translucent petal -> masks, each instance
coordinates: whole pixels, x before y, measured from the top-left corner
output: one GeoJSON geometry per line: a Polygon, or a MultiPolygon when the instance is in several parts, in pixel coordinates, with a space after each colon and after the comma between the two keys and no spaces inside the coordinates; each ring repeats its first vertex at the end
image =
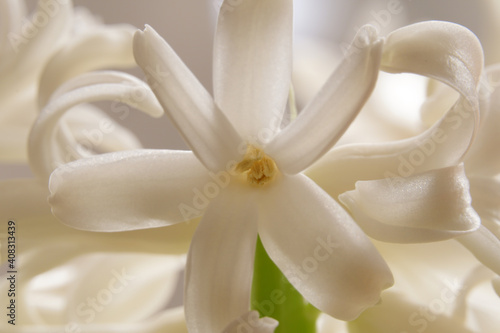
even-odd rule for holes
{"type": "Polygon", "coordinates": [[[285,176],[267,189],[260,200],[259,235],[268,254],[294,287],[303,295],[306,300],[323,312],[343,320],[352,320],[368,307],[378,302],[382,290],[390,286],[393,282],[391,273],[383,260],[365,235],[342,207],[304,175],[285,176]]]}
{"type": "Polygon", "coordinates": [[[59,167],[51,176],[49,186],[51,194],[49,200],[53,214],[65,224],[80,229],[94,231],[122,231],[165,226],[189,220],[201,216],[214,192],[220,190],[218,176],[210,173],[201,165],[191,152],[160,150],[137,150],[99,155],[91,158],[79,160],[59,167]]]}
{"type": "Polygon", "coordinates": [[[144,30],[136,33],[134,39],[134,54],[137,62],[147,76],[147,80],[158,98],[165,111],[182,135],[184,139],[199,159],[209,170],[217,172],[226,168],[227,163],[240,161],[244,153],[238,150],[243,142],[240,137],[224,114],[216,106],[211,96],[166,42],[151,27],[147,26],[144,30]]]}
{"type": "Polygon", "coordinates": [[[281,171],[288,174],[295,174],[305,169],[319,158],[333,146],[344,132],[359,112],[373,90],[378,73],[383,43],[378,37],[374,28],[370,26],[365,26],[358,33],[349,51],[349,56],[345,58],[332,74],[318,94],[304,109],[295,120],[290,124],[266,146],[266,151],[276,162],[281,171]]]}
{"type": "Polygon", "coordinates": [[[340,201],[350,210],[355,220],[368,235],[378,240],[389,242],[420,242],[433,241],[451,238],[464,233],[476,230],[480,224],[480,218],[471,206],[471,198],[469,192],[469,184],[462,165],[448,168],[428,172],[409,177],[400,182],[395,182],[390,179],[357,182],[355,190],[344,193],[339,196],[340,201]]]}
{"type": "MultiPolygon", "coordinates": [[[[154,95],[146,84],[134,77],[124,73],[112,72],[95,72],[81,75],[67,82],[55,92],[49,104],[42,111],[31,131],[29,141],[29,161],[33,172],[42,179],[47,179],[50,174],[56,166],[85,156],[81,149],[73,144],[75,140],[71,140],[71,135],[61,122],[62,116],[73,107],[83,103],[107,100],[124,103],[143,111],[153,116],[158,116],[162,115],[162,109],[154,95]],[[59,132],[66,130],[65,134],[59,132]]],[[[104,123],[95,124],[97,132],[91,143],[96,147],[100,146],[103,141],[104,134],[119,126],[113,122],[103,119],[104,123]]]]}
{"type": "Polygon", "coordinates": [[[308,175],[320,184],[333,197],[354,188],[354,183],[358,180],[369,180],[387,178],[402,179],[426,171],[455,165],[463,159],[471,144],[478,124],[479,110],[478,97],[476,93],[482,68],[483,60],[482,49],[475,35],[465,28],[456,24],[432,21],[419,23],[395,31],[387,38],[382,59],[382,69],[393,73],[408,72],[427,76],[444,82],[461,94],[460,98],[444,116],[430,128],[415,137],[403,140],[384,143],[347,145],[333,149],[307,171],[308,175]]]}
{"type": "Polygon", "coordinates": [[[214,95],[215,101],[231,122],[238,132],[246,141],[255,136],[266,136],[264,140],[269,140],[279,129],[289,90],[290,85],[292,62],[292,2],[287,0],[267,1],[263,0],[237,2],[225,1],[221,7],[214,43],[214,95]]]}
{"type": "Polygon", "coordinates": [[[137,30],[133,26],[122,24],[124,25],[102,25],[81,34],[76,34],[65,44],[64,48],[55,54],[47,64],[40,80],[39,103],[41,107],[45,106],[51,94],[64,82],[83,73],[99,69],[110,68],[130,67],[135,64],[132,47],[133,34],[137,30]]]}
{"type": "Polygon", "coordinates": [[[251,286],[255,249],[257,238],[257,208],[253,198],[248,195],[247,188],[235,186],[229,186],[220,193],[210,204],[193,238],[192,245],[190,249],[186,268],[185,291],[185,308],[187,324],[189,332],[220,332],[234,320],[249,310],[251,286]]]}

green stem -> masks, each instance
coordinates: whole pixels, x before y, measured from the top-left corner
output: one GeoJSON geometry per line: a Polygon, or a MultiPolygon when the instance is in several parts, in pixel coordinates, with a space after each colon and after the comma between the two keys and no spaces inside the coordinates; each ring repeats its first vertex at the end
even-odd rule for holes
{"type": "Polygon", "coordinates": [[[252,309],[259,311],[260,315],[274,318],[279,321],[279,325],[274,333],[315,333],[316,320],[320,312],[310,304],[304,300],[300,293],[290,284],[286,278],[268,256],[261,242],[260,238],[258,238],[256,249],[252,290],[252,309]]]}

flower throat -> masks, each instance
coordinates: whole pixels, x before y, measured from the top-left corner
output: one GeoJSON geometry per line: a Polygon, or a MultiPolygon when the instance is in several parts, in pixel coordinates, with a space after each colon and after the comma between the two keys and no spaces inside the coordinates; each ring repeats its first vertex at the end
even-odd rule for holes
{"type": "Polygon", "coordinates": [[[242,161],[236,165],[236,171],[243,173],[247,173],[247,180],[250,184],[257,185],[261,186],[266,184],[271,181],[277,173],[278,169],[274,161],[268,156],[260,149],[248,144],[247,149],[242,161]]]}

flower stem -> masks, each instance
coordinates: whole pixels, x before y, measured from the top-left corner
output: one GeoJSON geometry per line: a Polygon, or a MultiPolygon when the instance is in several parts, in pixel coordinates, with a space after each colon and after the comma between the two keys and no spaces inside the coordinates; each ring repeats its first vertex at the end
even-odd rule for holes
{"type": "Polygon", "coordinates": [[[254,269],[253,283],[252,287],[251,304],[253,310],[257,310],[263,316],[271,317],[279,321],[279,325],[274,333],[292,333],[296,332],[305,333],[315,333],[316,320],[320,312],[305,300],[301,295],[289,282],[279,269],[268,256],[259,237],[257,241],[254,269]]]}

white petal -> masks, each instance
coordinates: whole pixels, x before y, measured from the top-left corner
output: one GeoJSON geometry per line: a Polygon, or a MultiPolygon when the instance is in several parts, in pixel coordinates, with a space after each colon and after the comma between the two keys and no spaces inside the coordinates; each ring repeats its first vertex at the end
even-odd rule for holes
{"type": "Polygon", "coordinates": [[[388,36],[384,48],[384,52],[381,66],[383,70],[393,73],[410,72],[436,79],[456,88],[461,94],[469,98],[475,98],[477,85],[471,84],[479,82],[483,67],[483,54],[481,44],[475,35],[469,29],[457,24],[440,21],[428,21],[414,24],[404,27],[393,32],[388,36]]]}
{"type": "Polygon", "coordinates": [[[116,151],[138,149],[143,147],[135,135],[129,130],[113,120],[105,113],[93,105],[85,104],[74,107],[77,111],[68,113],[64,118],[65,123],[67,124],[72,135],[78,143],[90,143],[91,147],[85,148],[101,153],[112,152],[116,151]],[[98,134],[100,130],[103,134],[98,134]],[[94,147],[94,142],[97,145],[94,147]]]}
{"type": "MultiPolygon", "coordinates": [[[[69,133],[65,134],[64,124],[60,120],[63,115],[73,107],[83,103],[105,100],[111,100],[117,103],[122,102],[145,112],[153,116],[158,116],[162,115],[162,109],[153,93],[145,83],[130,75],[123,73],[104,71],[84,74],[67,82],[54,93],[51,101],[42,111],[31,131],[29,141],[29,159],[32,170],[38,177],[46,179],[57,165],[68,162],[85,156],[78,148],[71,144],[69,133]],[[63,131],[62,135],[59,131],[63,131]]],[[[95,124],[101,136],[112,127],[117,125],[107,121],[104,130],[101,123],[95,124]]],[[[102,139],[96,139],[92,146],[98,146],[102,143],[102,139]]]]}
{"type": "Polygon", "coordinates": [[[470,183],[473,207],[481,217],[481,223],[500,239],[500,208],[499,204],[500,200],[500,180],[492,177],[488,177],[468,176],[470,183]]]}
{"type": "Polygon", "coordinates": [[[39,0],[38,6],[30,20],[24,22],[19,35],[15,36],[16,44],[12,44],[16,58],[15,60],[17,64],[12,70],[21,75],[31,71],[41,69],[55,51],[61,47],[70,34],[73,15],[73,4],[71,0],[65,1],[39,0]]]}
{"type": "Polygon", "coordinates": [[[256,311],[249,311],[240,316],[238,319],[236,319],[224,329],[222,333],[240,333],[244,330],[257,333],[272,333],[278,325],[278,321],[268,317],[259,318],[259,313],[256,311]]]}
{"type": "Polygon", "coordinates": [[[266,152],[274,158],[281,171],[288,174],[295,174],[305,169],[330,149],[345,131],[367,100],[373,89],[378,75],[383,42],[377,35],[375,29],[370,26],[365,26],[359,32],[351,46],[349,54],[332,74],[319,93],[304,109],[295,120],[284,129],[266,148],[266,152]]]}
{"type": "Polygon", "coordinates": [[[389,242],[421,242],[441,240],[453,237],[477,229],[480,224],[480,218],[471,206],[471,198],[469,192],[469,184],[462,165],[433,171],[406,178],[403,182],[397,182],[390,179],[357,182],[355,190],[344,193],[339,196],[340,201],[350,210],[355,220],[368,235],[378,240],[389,242]]]}
{"type": "Polygon", "coordinates": [[[487,175],[498,174],[500,170],[500,154],[498,154],[498,147],[500,144],[500,135],[498,132],[498,125],[500,122],[500,91],[498,83],[498,77],[500,74],[500,65],[496,65],[491,67],[487,68],[485,75],[487,82],[481,85],[481,124],[474,142],[470,150],[467,155],[466,164],[468,174],[487,175]]]}
{"type": "Polygon", "coordinates": [[[428,128],[441,119],[448,110],[455,104],[459,97],[459,94],[452,88],[445,84],[435,80],[429,80],[427,90],[428,92],[427,97],[421,107],[420,112],[422,121],[426,128],[428,128]]]}
{"type": "MultiPolygon", "coordinates": [[[[438,295],[428,303],[416,303],[409,299],[405,293],[400,291],[389,291],[383,295],[381,303],[367,310],[356,320],[348,324],[350,333],[396,333],[413,332],[440,333],[444,332],[469,333],[473,332],[467,328],[463,318],[454,318],[446,315],[444,308],[441,312],[441,303],[445,307],[449,305],[440,299],[441,295],[438,295]],[[439,302],[439,311],[432,311],[437,307],[431,304],[439,302]]],[[[445,296],[449,298],[447,289],[443,289],[445,296]]]]}
{"type": "Polygon", "coordinates": [[[468,30],[455,24],[442,22],[423,22],[397,30],[390,35],[384,47],[382,62],[383,69],[392,72],[406,72],[424,75],[437,79],[449,85],[461,94],[460,98],[441,120],[419,135],[408,139],[386,143],[374,144],[361,144],[344,146],[334,149],[307,171],[308,175],[319,183],[331,196],[336,197],[341,193],[353,189],[355,181],[388,178],[402,179],[421,172],[455,165],[462,160],[470,146],[478,123],[479,110],[476,91],[482,66],[482,50],[477,38],[468,30]]]}
{"type": "Polygon", "coordinates": [[[265,130],[268,137],[273,135],[279,130],[283,113],[286,103],[290,85],[292,62],[292,12],[293,2],[288,0],[277,0],[273,1],[259,0],[243,1],[236,4],[232,1],[225,1],[222,5],[218,19],[218,23],[214,43],[214,95],[215,101],[231,122],[241,136],[247,140],[265,130]]]}
{"type": "Polygon", "coordinates": [[[499,298],[500,296],[500,277],[496,277],[492,282],[493,287],[499,298]]]}
{"type": "Polygon", "coordinates": [[[85,72],[110,67],[114,68],[125,67],[130,67],[135,64],[132,47],[132,39],[136,28],[129,25],[113,25],[109,26],[100,26],[86,33],[74,35],[66,44],[63,49],[56,53],[47,64],[40,80],[39,103],[42,107],[46,104],[52,92],[64,82],[85,72]]]}
{"type": "Polygon", "coordinates": [[[261,202],[261,215],[259,219],[259,234],[266,250],[270,257],[297,290],[313,305],[323,312],[343,320],[352,320],[368,307],[378,302],[381,291],[392,284],[392,276],[387,266],[374,247],[344,209],[310,180],[301,174],[296,176],[285,176],[275,184],[264,192],[261,202]]]}
{"type": "Polygon", "coordinates": [[[145,30],[136,32],[134,39],[134,54],[137,62],[147,76],[147,80],[167,114],[176,126],[189,146],[204,165],[210,170],[215,172],[226,169],[227,162],[240,161],[244,153],[237,151],[242,142],[240,137],[224,114],[218,108],[210,95],[166,42],[150,27],[146,26],[145,30]]]}
{"type": "Polygon", "coordinates": [[[68,291],[68,302],[66,310],[68,320],[80,323],[88,323],[90,318],[95,323],[139,322],[147,320],[164,308],[169,302],[175,291],[177,285],[178,275],[183,266],[184,261],[181,257],[128,253],[118,254],[97,254],[80,257],[75,260],[81,264],[74,268],[78,270],[77,277],[68,291]],[[93,317],[89,314],[91,306],[81,307],[81,303],[89,305],[88,297],[95,300],[97,305],[94,309],[101,309],[101,311],[94,311],[93,317]],[[100,271],[97,277],[95,271],[100,271]]]}
{"type": "MultiPolygon", "coordinates": [[[[75,228],[93,231],[121,231],[165,226],[184,221],[200,216],[207,206],[211,196],[225,184],[218,175],[209,174],[191,152],[159,150],[139,150],[106,154],[73,162],[59,167],[51,176],[49,186],[51,194],[49,199],[54,215],[66,224],[75,228]]],[[[229,179],[229,175],[221,174],[224,179],[229,179]]]]}
{"type": "Polygon", "coordinates": [[[323,313],[321,313],[318,318],[317,323],[317,333],[349,333],[347,329],[346,322],[342,321],[341,321],[323,313]]]}
{"type": "Polygon", "coordinates": [[[445,121],[456,122],[457,132],[462,132],[461,136],[466,137],[461,141],[457,140],[456,145],[465,147],[464,154],[470,145],[473,136],[478,125],[479,116],[477,91],[483,68],[484,60],[481,44],[475,35],[468,29],[460,25],[452,23],[439,21],[428,21],[410,25],[395,31],[388,36],[384,50],[381,66],[383,70],[393,73],[409,72],[429,77],[445,83],[460,93],[461,99],[457,103],[462,104],[463,111],[458,114],[459,118],[455,120],[445,117],[445,121]],[[468,121],[463,120],[473,117],[468,121]],[[475,122],[474,127],[470,126],[475,122]]]}
{"type": "Polygon", "coordinates": [[[0,57],[3,61],[0,65],[0,70],[3,69],[6,64],[11,58],[13,54],[12,44],[11,40],[15,34],[19,34],[22,24],[22,18],[24,17],[26,8],[23,0],[0,0],[0,57]]]}
{"type": "Polygon", "coordinates": [[[192,236],[198,223],[197,219],[164,228],[139,230],[117,233],[95,233],[78,230],[67,226],[59,222],[51,213],[47,200],[49,193],[47,185],[36,179],[14,179],[0,182],[0,219],[7,221],[11,220],[15,221],[20,237],[23,241],[22,252],[36,251],[51,246],[58,249],[64,246],[66,255],[71,254],[75,256],[91,252],[107,251],[118,252],[128,252],[132,248],[136,252],[168,254],[181,254],[187,252],[192,236]]]}
{"type": "Polygon", "coordinates": [[[486,266],[495,272],[495,273],[500,275],[500,240],[484,226],[480,226],[478,230],[472,233],[462,236],[456,238],[460,243],[470,250],[473,255],[486,266]]]}
{"type": "Polygon", "coordinates": [[[194,235],[188,257],[185,284],[185,310],[188,329],[191,333],[204,332],[220,332],[243,313],[249,311],[251,286],[255,249],[257,238],[257,208],[255,202],[244,187],[230,186],[220,193],[210,204],[194,235]]]}

